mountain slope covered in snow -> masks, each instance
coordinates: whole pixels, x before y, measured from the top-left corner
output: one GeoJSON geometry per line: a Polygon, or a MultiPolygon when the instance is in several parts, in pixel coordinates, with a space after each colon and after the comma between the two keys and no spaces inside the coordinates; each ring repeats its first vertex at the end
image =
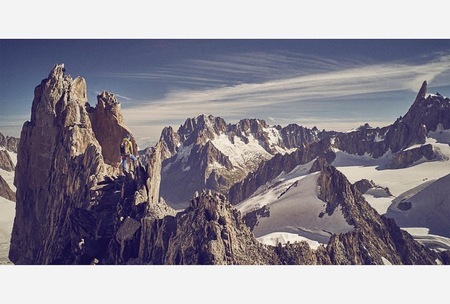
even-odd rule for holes
{"type": "Polygon", "coordinates": [[[0,158],[0,264],[12,264],[8,258],[11,234],[15,213],[15,194],[16,188],[14,185],[14,170],[17,163],[17,149],[18,139],[13,137],[5,136],[0,133],[0,153],[3,155],[0,158]]]}
{"type": "MultiPolygon", "coordinates": [[[[412,231],[415,238],[424,244],[437,250],[448,250],[450,241],[450,194],[447,186],[450,181],[450,128],[449,119],[450,99],[437,94],[426,94],[426,82],[407,114],[393,124],[382,129],[366,126],[350,132],[337,134],[331,138],[329,147],[334,155],[329,163],[345,175],[352,184],[366,180],[368,185],[362,192],[364,199],[381,215],[394,219],[403,230],[412,231]],[[390,134],[399,141],[388,141],[386,134],[390,134]],[[412,133],[407,131],[415,128],[421,132],[412,133]]],[[[330,221],[326,223],[319,217],[321,205],[317,197],[317,186],[314,182],[314,176],[318,173],[311,173],[307,168],[312,166],[312,161],[306,164],[299,161],[294,169],[284,170],[275,178],[260,179],[264,171],[257,171],[242,182],[239,191],[246,194],[236,207],[247,217],[260,241],[272,244],[304,239],[325,244],[328,240],[325,231],[337,233],[343,228],[342,221],[330,221]]],[[[290,161],[287,156],[281,159],[279,163],[290,161]]]]}

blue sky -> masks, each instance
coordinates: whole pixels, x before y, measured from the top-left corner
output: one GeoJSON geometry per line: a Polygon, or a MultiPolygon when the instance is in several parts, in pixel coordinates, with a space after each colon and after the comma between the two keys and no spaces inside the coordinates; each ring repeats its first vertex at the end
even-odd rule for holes
{"type": "Polygon", "coordinates": [[[34,88],[45,78],[56,63],[64,63],[67,71],[73,78],[80,76],[86,79],[90,105],[96,105],[96,95],[104,90],[115,93],[122,106],[125,122],[139,140],[141,148],[155,143],[164,126],[172,125],[176,128],[188,118],[204,113],[222,117],[232,123],[244,118],[261,118],[272,124],[286,125],[292,123],[321,129],[346,131],[367,122],[374,126],[385,126],[407,111],[423,81],[428,81],[430,94],[437,92],[450,97],[450,39],[75,39],[0,39],[0,132],[18,137],[23,122],[29,119],[34,88]]]}

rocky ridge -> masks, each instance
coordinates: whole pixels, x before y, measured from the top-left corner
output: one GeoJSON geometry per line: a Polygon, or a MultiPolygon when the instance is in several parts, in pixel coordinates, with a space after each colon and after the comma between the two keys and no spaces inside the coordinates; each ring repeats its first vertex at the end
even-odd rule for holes
{"type": "Polygon", "coordinates": [[[226,123],[224,119],[210,115],[201,115],[194,118],[189,118],[176,132],[171,126],[163,129],[160,140],[161,144],[164,148],[161,190],[161,196],[165,198],[167,202],[173,206],[186,207],[190,198],[196,190],[209,189],[226,193],[233,184],[240,181],[247,175],[258,167],[260,163],[271,159],[274,155],[290,153],[301,147],[304,147],[325,137],[331,135],[324,131],[320,132],[317,128],[309,129],[293,124],[284,127],[268,125],[264,120],[256,119],[244,119],[235,124],[226,123]]]}
{"type": "Polygon", "coordinates": [[[431,145],[425,143],[427,135],[433,132],[450,129],[450,99],[438,94],[428,94],[426,80],[419,91],[413,104],[403,118],[399,118],[392,125],[381,128],[372,128],[367,124],[352,132],[328,132],[320,140],[311,142],[300,149],[288,155],[279,154],[269,160],[262,162],[254,171],[249,173],[245,178],[231,186],[226,194],[232,203],[236,204],[249,197],[262,185],[266,183],[282,172],[288,172],[298,165],[304,164],[316,158],[323,159],[329,164],[334,160],[336,151],[340,151],[359,156],[366,155],[376,158],[389,154],[389,164],[379,170],[405,168],[423,161],[444,161],[448,159],[431,145]]]}
{"type": "Polygon", "coordinates": [[[379,215],[367,202],[359,191],[347,179],[342,173],[332,166],[325,165],[320,174],[317,183],[319,187],[318,197],[327,204],[325,213],[332,214],[337,207],[341,209],[347,222],[355,228],[351,231],[346,233],[332,235],[327,247],[327,251],[330,255],[332,264],[355,264],[359,265],[382,264],[386,263],[411,265],[412,264],[431,265],[435,264],[437,260],[443,263],[443,259],[436,253],[426,248],[413,239],[407,232],[401,230],[394,221],[379,215]]]}
{"type": "Polygon", "coordinates": [[[382,128],[372,128],[369,126],[350,132],[338,134],[335,138],[334,143],[335,148],[348,153],[358,155],[368,154],[374,158],[379,158],[387,153],[391,153],[396,156],[392,164],[392,168],[401,168],[411,165],[415,160],[419,159],[423,156],[428,160],[439,160],[440,156],[438,152],[432,150],[431,147],[420,147],[412,148],[410,152],[403,153],[404,149],[416,145],[421,145],[425,144],[426,137],[429,132],[435,131],[439,128],[444,129],[450,129],[450,99],[439,94],[431,94],[427,93],[427,82],[424,81],[417,95],[415,100],[407,112],[403,117],[399,117],[393,124],[382,128]]]}
{"type": "Polygon", "coordinates": [[[19,138],[10,136],[7,136],[3,135],[0,131],[0,147],[2,147],[8,151],[16,153],[18,152],[17,150],[18,148],[19,138]]]}

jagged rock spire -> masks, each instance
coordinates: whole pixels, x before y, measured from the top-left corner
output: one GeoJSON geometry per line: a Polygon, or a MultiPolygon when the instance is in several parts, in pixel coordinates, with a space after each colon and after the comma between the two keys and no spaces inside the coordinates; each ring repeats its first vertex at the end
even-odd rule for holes
{"type": "MultiPolygon", "coordinates": [[[[35,94],[32,106],[31,121],[25,122],[20,137],[15,178],[17,205],[11,240],[9,259],[16,264],[74,264],[74,244],[80,241],[76,239],[78,234],[87,233],[85,227],[79,229],[74,218],[86,218],[74,215],[89,213],[97,202],[96,198],[98,194],[97,185],[120,164],[119,143],[125,132],[131,133],[122,123],[122,119],[113,97],[105,92],[99,96],[99,106],[95,109],[91,108],[87,102],[86,81],[81,77],[73,79],[65,74],[64,64],[57,64],[51,71],[48,78],[44,79],[35,89],[35,94]]],[[[94,231],[92,235],[99,236],[98,231],[94,231]]],[[[112,210],[116,211],[117,207],[113,205],[112,210]]]]}

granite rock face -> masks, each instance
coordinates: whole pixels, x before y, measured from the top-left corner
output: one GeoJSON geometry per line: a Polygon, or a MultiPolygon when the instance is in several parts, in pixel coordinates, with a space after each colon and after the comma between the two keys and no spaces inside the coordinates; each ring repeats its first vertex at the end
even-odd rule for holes
{"type": "Polygon", "coordinates": [[[103,178],[104,164],[100,146],[94,135],[86,108],[86,84],[84,79],[79,77],[73,80],[70,76],[65,75],[64,65],[56,65],[47,78],[42,81],[35,89],[32,110],[31,121],[25,122],[22,129],[14,184],[17,189],[16,215],[11,238],[10,259],[14,264],[41,264],[64,263],[66,252],[71,250],[70,227],[67,217],[75,208],[79,208],[88,203],[90,199],[90,189],[103,178]]]}
{"type": "Polygon", "coordinates": [[[88,108],[89,118],[91,122],[93,131],[97,136],[98,141],[102,149],[102,153],[105,163],[114,166],[121,161],[119,146],[123,138],[130,133],[135,155],[137,155],[137,145],[131,131],[124,123],[123,117],[121,112],[120,105],[115,96],[111,93],[104,91],[99,95],[97,97],[97,104],[95,108],[88,108]]]}
{"type": "Polygon", "coordinates": [[[103,196],[94,188],[104,181],[107,173],[117,172],[120,159],[116,159],[118,144],[114,148],[112,135],[120,137],[126,129],[121,125],[121,116],[116,104],[110,94],[104,92],[99,97],[98,108],[93,109],[88,105],[85,79],[78,77],[74,79],[65,73],[64,64],[54,66],[47,79],[35,88],[32,109],[31,120],[24,123],[19,144],[15,180],[17,203],[9,256],[11,261],[16,264],[70,264],[76,261],[75,251],[82,236],[80,228],[74,220],[79,214],[89,214],[97,205],[103,196]]]}

